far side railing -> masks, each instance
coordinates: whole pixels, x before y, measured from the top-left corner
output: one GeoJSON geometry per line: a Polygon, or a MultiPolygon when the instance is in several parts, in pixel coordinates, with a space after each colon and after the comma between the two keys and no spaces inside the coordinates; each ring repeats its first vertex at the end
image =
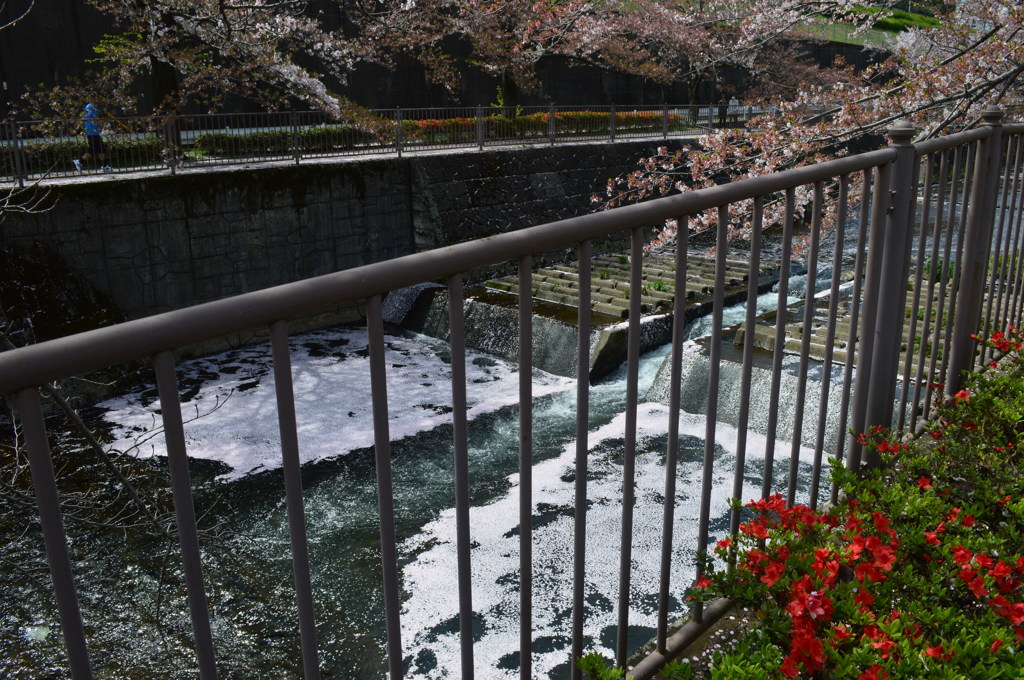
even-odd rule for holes
{"type": "Polygon", "coordinates": [[[305,160],[368,154],[400,154],[410,151],[498,146],[510,144],[548,144],[619,139],[699,135],[710,129],[739,126],[764,110],[751,105],[717,105],[489,107],[371,110],[358,121],[339,122],[318,111],[98,118],[105,159],[89,158],[79,170],[74,163],[90,150],[81,120],[16,121],[0,124],[0,178],[22,184],[43,177],[59,177],[107,172],[170,171],[202,167],[274,161],[300,163],[305,160]]]}
{"type": "MultiPolygon", "coordinates": [[[[712,530],[712,496],[718,490],[734,498],[782,492],[788,502],[816,506],[831,494],[822,466],[825,453],[843,457],[852,468],[877,463],[844,434],[877,425],[921,426],[932,397],[957,391],[962,371],[993,359],[970,338],[971,332],[1022,323],[1024,275],[1021,197],[1024,125],[1001,125],[1001,112],[989,111],[975,130],[914,145],[910,126],[895,125],[885,149],[603,212],[353,269],[0,353],[0,393],[16,396],[72,677],[83,680],[114,654],[90,654],[90,638],[82,619],[56,485],[39,388],[51,381],[150,357],[159,394],[199,678],[212,680],[218,671],[188,469],[174,350],[241,330],[268,328],[272,347],[296,596],[296,618],[305,678],[320,678],[321,665],[307,545],[286,319],[349,303],[365,303],[371,361],[372,422],[346,425],[374,430],[385,638],[380,643],[390,679],[405,677],[400,577],[391,470],[389,378],[384,354],[383,295],[425,281],[445,281],[449,297],[454,499],[462,679],[486,672],[474,660],[472,578],[473,550],[466,412],[464,276],[473,269],[511,260],[518,262],[521,291],[530,289],[533,254],[574,247],[579,261],[578,367],[589,367],[592,241],[623,232],[630,235],[630,289],[643,287],[644,229],[671,219],[681,224],[675,258],[675,294],[664,468],[664,499],[677,499],[687,274],[690,224],[704,211],[717,211],[713,328],[705,341],[708,375],[700,496],[679,505],[665,502],[660,534],[660,582],[639,585],[658,591],[656,651],[631,669],[634,678],[647,678],[728,610],[728,602],[678,605],[703,568],[676,558],[682,548],[704,556],[711,541],[738,532],[740,513],[731,509],[712,530]],[[750,218],[750,273],[744,322],[730,329],[723,320],[730,206],[750,218]],[[761,247],[769,229],[781,232],[781,274],[770,322],[756,308],[761,247]],[[734,360],[740,387],[733,427],[723,425],[722,367],[734,360]],[[798,287],[790,262],[799,247],[807,269],[801,304],[789,302],[798,287]],[[735,460],[716,470],[715,444],[725,435],[735,439],[735,460]],[[683,521],[698,526],[695,542],[681,547],[678,528],[683,521]],[[760,489],[745,487],[750,462],[759,461],[760,489]],[[722,350],[743,329],[739,359],[729,359],[722,350]],[[780,223],[766,221],[767,206],[783,206],[780,223]],[[784,404],[779,393],[795,380],[796,397],[784,404]],[[668,621],[689,614],[689,623],[670,631],[668,621]],[[806,210],[798,208],[797,192],[813,196],[806,210]],[[755,392],[754,371],[768,380],[755,392]],[[755,348],[757,333],[773,338],[755,348]]],[[[617,617],[614,657],[622,667],[633,652],[627,632],[635,612],[633,561],[641,295],[631,295],[629,313],[626,414],[623,427],[621,519],[616,527],[596,528],[620,535],[618,589],[601,595],[614,603],[617,617]]],[[[520,678],[533,678],[535,594],[532,526],[532,343],[521,341],[519,504],[520,678]]],[[[567,661],[580,657],[596,637],[588,628],[588,574],[584,539],[588,530],[589,384],[581,379],[576,388],[574,551],[564,588],[573,592],[572,619],[564,622],[567,661]]],[[[524,295],[519,304],[520,338],[532,336],[532,300],[524,295]]]]}

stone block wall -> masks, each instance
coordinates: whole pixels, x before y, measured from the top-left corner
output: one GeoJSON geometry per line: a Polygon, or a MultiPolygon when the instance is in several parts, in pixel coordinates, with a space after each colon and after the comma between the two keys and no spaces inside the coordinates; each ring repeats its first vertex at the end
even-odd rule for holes
{"type": "Polygon", "coordinates": [[[591,212],[590,195],[601,191],[608,178],[635,167],[636,160],[663,142],[636,141],[508,150],[455,150],[446,154],[424,154],[384,159],[337,159],[270,167],[184,169],[176,175],[109,176],[54,185],[50,190],[55,207],[35,215],[12,215],[0,223],[0,242],[7,249],[50,248],[72,272],[109,298],[127,318],[137,318],[202,302],[337,271],[437,247],[591,212]]]}

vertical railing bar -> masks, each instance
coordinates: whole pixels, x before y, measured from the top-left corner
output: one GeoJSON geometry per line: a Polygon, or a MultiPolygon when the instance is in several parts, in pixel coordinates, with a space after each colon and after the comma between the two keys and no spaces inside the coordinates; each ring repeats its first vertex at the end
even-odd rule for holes
{"type": "Polygon", "coordinates": [[[1002,111],[989,107],[982,112],[983,128],[991,134],[977,142],[970,168],[973,172],[971,181],[969,212],[962,218],[963,226],[961,230],[962,247],[958,249],[958,279],[959,287],[956,300],[956,312],[951,337],[950,363],[947,372],[947,392],[951,394],[961,388],[964,379],[963,374],[977,367],[979,355],[983,355],[983,350],[975,340],[984,320],[985,287],[992,256],[992,237],[998,193],[999,160],[1002,155],[1002,111]]]}
{"type": "MultiPolygon", "coordinates": [[[[763,196],[758,196],[753,199],[753,211],[751,224],[750,259],[748,270],[748,282],[742,360],[740,398],[737,426],[736,459],[733,482],[732,498],[738,501],[743,501],[743,484],[745,476],[745,463],[747,444],[754,347],[760,277],[760,255],[763,225],[763,196]]],[[[740,509],[734,505],[730,510],[730,535],[736,536],[740,521],[740,509]]],[[[730,564],[730,569],[735,565],[730,564]]]]}
{"type": "Polygon", "coordinates": [[[681,368],[683,347],[685,340],[685,323],[686,287],[689,216],[677,217],[677,241],[675,254],[672,341],[670,363],[669,416],[665,471],[665,486],[661,551],[659,602],[656,639],[658,652],[665,653],[666,649],[675,506],[679,434],[679,420],[681,396],[681,368]]]}
{"type": "Polygon", "coordinates": [[[619,584],[616,653],[616,665],[624,668],[628,654],[628,631],[632,548],[633,516],[635,497],[635,470],[640,341],[640,328],[643,263],[643,228],[634,228],[631,233],[629,325],[627,347],[627,386],[625,420],[625,438],[623,472],[621,541],[620,550],[620,579],[619,584]]]}
{"type": "MultiPolygon", "coordinates": [[[[891,202],[888,196],[892,169],[891,164],[876,166],[872,187],[871,217],[866,255],[861,314],[862,328],[858,330],[859,348],[856,364],[856,385],[853,400],[852,426],[854,433],[864,432],[872,361],[878,302],[878,283],[881,272],[883,249],[882,244],[885,220],[891,202]]],[[[861,447],[856,442],[856,437],[851,433],[846,466],[855,472],[860,468],[862,453],[861,447]]]]}
{"type": "Polygon", "coordinates": [[[533,500],[532,481],[533,435],[532,410],[532,382],[533,364],[532,341],[532,298],[529,293],[532,289],[532,260],[529,255],[519,260],[519,291],[518,302],[519,326],[519,437],[520,571],[520,675],[523,680],[532,680],[532,600],[533,596],[532,517],[533,500]]]}
{"type": "MultiPolygon", "coordinates": [[[[846,442],[846,426],[849,419],[850,402],[855,361],[858,345],[862,285],[866,263],[866,242],[870,229],[869,222],[872,197],[872,169],[865,169],[862,173],[861,200],[854,271],[853,286],[850,299],[850,323],[848,332],[842,394],[839,414],[838,435],[836,459],[843,462],[846,442]]],[[[829,500],[834,504],[838,499],[838,486],[834,485],[829,500]]]]}
{"type": "MultiPolygon", "coordinates": [[[[695,580],[703,577],[709,539],[710,508],[713,483],[713,468],[717,426],[725,282],[727,264],[729,208],[727,204],[718,207],[715,262],[715,284],[713,294],[711,343],[709,355],[709,370],[703,459],[702,466],[701,494],[696,553],[696,567],[695,580]]],[[[692,618],[697,623],[703,623],[703,603],[698,600],[693,603],[692,618]]]]}
{"type": "Polygon", "coordinates": [[[473,621],[471,567],[471,546],[469,506],[468,455],[468,435],[466,385],[465,335],[463,283],[461,275],[455,274],[448,279],[453,422],[456,518],[457,568],[459,591],[459,613],[462,680],[472,680],[474,675],[473,658],[473,621]]]}
{"type": "MultiPolygon", "coordinates": [[[[936,200],[936,209],[931,230],[931,251],[927,262],[930,266],[927,272],[927,288],[925,296],[925,309],[921,334],[921,346],[919,350],[918,363],[915,385],[919,395],[923,387],[924,399],[916,399],[918,406],[915,410],[911,422],[911,431],[916,431],[918,415],[928,413],[933,375],[929,375],[925,378],[925,363],[928,355],[929,339],[932,327],[931,315],[934,307],[935,279],[933,272],[938,265],[938,251],[941,238],[941,224],[943,216],[943,208],[945,181],[943,173],[947,168],[947,153],[943,151],[940,156],[940,178],[936,200]]],[[[935,162],[934,154],[929,154],[925,184],[925,201],[928,206],[931,201],[931,188],[935,162]]],[[[925,232],[927,225],[923,219],[920,229],[925,232]]]]}
{"type": "Polygon", "coordinates": [[[18,410],[22,425],[47,559],[54,587],[56,601],[72,678],[76,680],[89,680],[93,678],[83,624],[74,584],[66,534],[63,522],[39,392],[35,388],[23,390],[17,394],[18,410]]]}
{"type": "Polygon", "coordinates": [[[814,185],[810,234],[811,242],[808,256],[801,338],[798,376],[790,455],[790,461],[787,484],[787,506],[792,507],[795,503],[806,394],[810,347],[813,330],[815,295],[823,205],[823,181],[819,180],[814,185]]]}
{"type": "Polygon", "coordinates": [[[585,608],[585,563],[587,500],[587,476],[589,445],[589,399],[590,383],[589,378],[590,356],[592,245],[590,241],[584,241],[579,246],[579,290],[577,347],[576,442],[575,459],[573,585],[572,655],[570,662],[572,680],[581,680],[582,672],[576,665],[575,660],[583,656],[584,650],[583,636],[585,608]]]}
{"type": "MultiPolygon", "coordinates": [[[[839,294],[848,205],[849,176],[843,175],[839,179],[837,222],[833,247],[832,274],[824,359],[822,365],[822,375],[817,428],[817,434],[814,451],[814,459],[809,498],[809,506],[816,510],[820,486],[821,467],[827,423],[829,395],[836,329],[838,318],[839,294]]],[[[843,439],[841,431],[838,438],[843,439]]]]}
{"type": "MultiPolygon", "coordinates": [[[[948,268],[952,246],[953,223],[955,211],[955,197],[959,180],[959,170],[962,147],[957,147],[953,154],[952,176],[948,185],[950,189],[949,213],[946,217],[945,237],[943,244],[943,255],[941,271],[939,273],[939,290],[929,365],[929,392],[927,402],[931,403],[933,386],[940,382],[944,383],[944,378],[936,380],[945,373],[938,371],[942,333],[945,323],[943,319],[945,314],[948,279],[948,268]]],[[[946,151],[940,166],[940,196],[946,185],[946,176],[949,151],[946,151]]],[[[938,223],[942,223],[942,204],[940,203],[938,211],[938,223]]]]}
{"type": "Polygon", "coordinates": [[[977,155],[978,143],[974,142],[969,145],[968,150],[964,155],[965,170],[960,203],[961,208],[958,221],[956,251],[952,285],[949,290],[949,310],[945,330],[944,350],[941,375],[946,376],[947,391],[949,388],[948,371],[959,290],[961,267],[961,260],[964,248],[964,239],[967,225],[968,203],[974,178],[974,164],[970,159],[977,155]]]}
{"type": "Polygon", "coordinates": [[[398,570],[396,536],[394,513],[392,469],[387,388],[385,347],[382,316],[382,301],[378,294],[367,299],[366,306],[371,382],[371,398],[374,428],[374,446],[381,548],[381,557],[389,676],[390,680],[398,680],[403,677],[398,570]]]}
{"type": "MultiPolygon", "coordinates": [[[[997,315],[1003,297],[999,295],[1000,304],[995,304],[997,293],[997,284],[1001,289],[1003,280],[1001,271],[1005,265],[1005,255],[992,262],[993,254],[997,255],[1008,252],[999,247],[1005,241],[1009,243],[1009,229],[1006,224],[1008,210],[1007,205],[1010,182],[1010,174],[1013,164],[1012,160],[1013,152],[1016,147],[1016,138],[1007,137],[1004,141],[1005,149],[997,152],[1001,160],[1004,150],[1006,160],[1001,178],[1002,194],[999,200],[999,216],[997,222],[996,234],[993,242],[996,246],[994,253],[990,245],[988,252],[988,258],[990,273],[989,291],[985,303],[986,308],[983,318],[982,329],[987,336],[999,328],[993,313],[993,306],[997,315]]],[[[988,355],[994,359],[996,349],[981,345],[978,360],[980,365],[984,365],[988,355]]],[[[999,173],[991,181],[998,181],[999,173]]]]}
{"type": "Polygon", "coordinates": [[[289,348],[287,321],[276,321],[270,327],[273,363],[283,461],[283,468],[290,539],[292,550],[292,563],[298,613],[304,676],[307,680],[317,680],[320,675],[305,518],[293,386],[289,348]]]}
{"type": "Polygon", "coordinates": [[[168,456],[168,463],[190,612],[195,639],[197,658],[201,680],[214,680],[217,675],[207,601],[204,588],[196,520],[192,496],[174,358],[172,351],[165,351],[155,355],[154,364],[168,456]]]}
{"type": "Polygon", "coordinates": [[[779,397],[781,389],[781,379],[786,333],[785,327],[788,319],[788,290],[791,266],[794,215],[795,209],[795,190],[789,187],[785,194],[785,211],[783,227],[782,248],[775,323],[776,324],[773,349],[772,376],[769,413],[766,430],[766,445],[761,497],[766,498],[772,494],[774,458],[778,425],[779,397]]]}
{"type": "MultiPolygon", "coordinates": [[[[913,298],[902,379],[902,387],[899,403],[896,429],[903,432],[906,421],[906,413],[910,392],[910,380],[914,356],[914,344],[917,327],[917,317],[923,285],[924,256],[927,232],[926,226],[930,215],[930,200],[931,192],[930,173],[932,169],[932,159],[930,155],[926,167],[926,178],[921,221],[918,226],[918,239],[916,273],[914,277],[913,298]]],[[[919,385],[915,384],[914,404],[911,408],[916,417],[919,385]]],[[[921,159],[916,159],[914,168],[919,172],[921,159]]],[[[924,335],[922,335],[922,347],[924,343],[924,335]]],[[[912,214],[911,229],[914,223],[912,214]]]]}
{"type": "MultiPolygon", "coordinates": [[[[1015,185],[1014,196],[1014,202],[1017,207],[1016,216],[1016,233],[1015,240],[1016,246],[1013,250],[1013,267],[1016,273],[1014,284],[1014,290],[1011,302],[1011,310],[1007,314],[1007,318],[1018,327],[1021,319],[1021,311],[1018,306],[1024,285],[1024,255],[1020,252],[1024,245],[1024,194],[1024,185],[1019,183],[1015,185]]],[[[1021,165],[1018,159],[1018,171],[1016,180],[1024,180],[1021,175],[1021,165]]],[[[1024,138],[1021,138],[1021,147],[1024,148],[1024,138]]]]}
{"type": "MultiPolygon", "coordinates": [[[[1011,210],[1010,225],[1006,253],[1004,260],[1005,268],[1004,277],[1013,277],[1016,270],[1018,251],[1014,246],[1019,240],[1019,230],[1022,216],[1024,212],[1021,205],[1020,188],[1022,158],[1024,158],[1024,137],[1018,134],[1014,136],[1016,147],[1016,159],[1014,164],[1013,173],[1012,187],[1009,199],[1016,210],[1011,210]]],[[[1002,310],[1000,317],[1002,319],[1001,330],[1006,328],[1011,319],[1011,304],[1016,291],[1016,279],[1014,278],[1008,292],[1003,295],[1002,310]]]]}

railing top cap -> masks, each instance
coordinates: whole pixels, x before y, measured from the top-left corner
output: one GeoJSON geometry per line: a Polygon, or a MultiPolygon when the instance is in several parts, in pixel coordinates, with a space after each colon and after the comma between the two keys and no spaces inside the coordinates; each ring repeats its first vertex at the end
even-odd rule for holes
{"type": "Polygon", "coordinates": [[[890,141],[890,144],[898,146],[905,146],[910,144],[916,132],[915,126],[911,122],[901,119],[893,123],[893,125],[887,129],[886,134],[890,141]]]}

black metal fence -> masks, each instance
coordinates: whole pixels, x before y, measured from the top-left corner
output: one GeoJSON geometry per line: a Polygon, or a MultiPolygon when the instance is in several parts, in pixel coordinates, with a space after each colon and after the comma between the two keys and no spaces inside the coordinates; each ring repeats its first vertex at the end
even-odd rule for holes
{"type": "MultiPolygon", "coordinates": [[[[814,449],[809,504],[816,505],[828,495],[822,469],[826,428],[838,428],[838,452],[852,468],[879,462],[842,434],[880,424],[920,428],[934,393],[956,393],[963,371],[993,360],[971,337],[972,332],[1021,323],[1024,295],[1021,198],[1024,125],[1002,125],[999,111],[987,111],[979,128],[913,145],[911,127],[894,125],[886,149],[545,225],[251,293],[14,350],[0,354],[0,393],[16,395],[72,676],[79,680],[92,677],[85,633],[78,606],[39,392],[47,382],[142,358],[154,359],[200,678],[211,680],[217,673],[188,469],[174,356],[175,348],[245,329],[270,327],[305,678],[320,677],[306,537],[286,319],[343,304],[364,301],[369,336],[387,657],[391,679],[403,677],[402,621],[394,518],[382,299],[387,292],[426,281],[447,281],[451,335],[454,458],[462,678],[474,677],[473,620],[465,368],[464,273],[511,259],[519,262],[520,290],[531,290],[532,255],[570,246],[578,249],[578,366],[589,366],[592,241],[617,233],[630,233],[631,288],[641,289],[645,228],[669,219],[679,220],[681,236],[676,251],[674,313],[664,499],[675,499],[689,240],[686,225],[705,210],[719,211],[712,331],[707,346],[709,367],[697,554],[707,553],[725,339],[742,344],[736,458],[727,475],[733,498],[741,495],[752,417],[751,375],[756,361],[771,372],[762,493],[784,478],[789,503],[795,503],[801,446],[814,449]],[[723,327],[729,206],[742,203],[751,209],[750,278],[745,320],[736,328],[723,327]],[[781,228],[781,271],[773,314],[759,317],[755,306],[762,240],[768,228],[781,228]],[[791,255],[806,227],[804,302],[790,305],[791,255]],[[779,412],[781,383],[795,372],[799,389],[793,414],[779,412]],[[831,210],[836,215],[831,268],[826,267],[821,225],[831,210]],[[765,223],[765,205],[782,201],[785,207],[781,224],[765,223]],[[830,404],[832,368],[843,375],[840,404],[830,404]],[[810,192],[814,199],[807,210],[798,209],[797,192],[810,192]],[[856,244],[853,267],[843,263],[844,244],[856,244]],[[839,423],[828,424],[823,413],[838,407],[839,423]],[[819,383],[810,377],[811,363],[821,367],[819,383]],[[786,353],[796,358],[796,368],[782,365],[786,353]]],[[[626,664],[631,610],[632,543],[642,296],[630,296],[621,511],[620,575],[618,592],[601,594],[617,602],[617,663],[626,664]]],[[[533,602],[531,342],[520,342],[520,523],[521,678],[532,678],[532,607],[533,602]]],[[[630,671],[635,678],[647,678],[726,611],[729,603],[693,604],[690,622],[673,632],[667,622],[688,612],[674,609],[669,596],[677,521],[673,502],[664,503],[660,584],[647,584],[660,592],[656,650],[630,671]]],[[[589,384],[577,381],[573,614],[566,626],[574,658],[583,655],[585,606],[589,384]]],[[[524,295],[518,305],[521,338],[532,334],[532,300],[524,295]]],[[[740,516],[733,510],[729,530],[736,533],[740,516]]]]}
{"type": "Polygon", "coordinates": [[[374,110],[356,122],[339,123],[321,112],[288,112],[101,118],[103,159],[96,154],[81,162],[90,149],[81,120],[12,122],[0,125],[0,179],[21,184],[40,178],[109,172],[176,171],[198,167],[274,161],[299,163],[305,159],[371,154],[401,154],[408,151],[521,144],[554,144],[560,142],[695,135],[716,127],[738,126],[761,111],[751,106],[663,106],[617,108],[613,106],[567,107],[481,107],[374,110]]]}

